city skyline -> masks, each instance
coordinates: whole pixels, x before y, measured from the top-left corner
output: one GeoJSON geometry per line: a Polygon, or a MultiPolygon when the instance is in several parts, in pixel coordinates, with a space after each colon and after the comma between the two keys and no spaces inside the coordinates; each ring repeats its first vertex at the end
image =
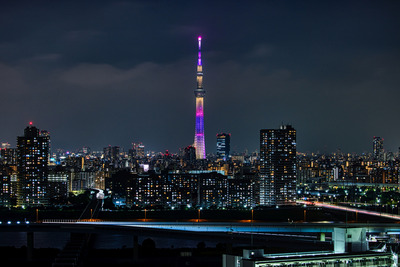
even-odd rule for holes
{"type": "Polygon", "coordinates": [[[53,148],[77,149],[84,146],[99,150],[108,145],[127,147],[133,142],[142,142],[149,150],[174,152],[193,143],[193,95],[196,53],[196,36],[201,35],[207,40],[203,49],[208,56],[204,59],[207,66],[205,85],[207,89],[205,137],[206,151],[215,152],[215,133],[228,132],[232,134],[231,151],[255,151],[258,147],[258,131],[283,123],[292,125],[297,129],[298,152],[334,152],[339,148],[344,152],[372,152],[372,136],[383,136],[385,149],[396,153],[400,144],[398,134],[400,127],[396,123],[399,78],[400,38],[397,33],[400,20],[397,15],[400,3],[391,1],[375,2],[371,1],[325,2],[316,1],[298,2],[246,2],[230,3],[220,2],[201,5],[193,3],[170,5],[156,1],[103,1],[99,3],[60,1],[53,4],[22,1],[16,3],[2,3],[0,14],[3,22],[0,28],[0,67],[3,120],[0,141],[10,143],[14,148],[16,139],[29,121],[51,133],[53,148]]]}
{"type": "MultiPolygon", "coordinates": [[[[70,153],[81,153],[90,154],[90,152],[99,152],[103,153],[104,149],[110,149],[113,147],[115,147],[122,150],[119,152],[127,152],[132,149],[136,151],[140,146],[143,156],[148,152],[159,153],[176,154],[180,154],[184,150],[191,146],[184,148],[183,147],[179,148],[177,152],[172,152],[168,150],[162,151],[158,151],[149,149],[145,149],[146,145],[141,142],[137,143],[133,142],[127,146],[118,146],[109,144],[104,146],[97,146],[94,150],[92,147],[86,146],[74,148],[73,149],[69,148],[52,147],[52,152],[56,152],[58,150],[70,153]]],[[[385,153],[393,153],[390,155],[395,155],[400,154],[400,148],[396,151],[392,151],[385,149],[384,145],[383,138],[374,136],[371,140],[371,150],[361,154],[370,155],[376,159],[383,161],[385,153]],[[379,145],[380,153],[379,159],[377,156],[377,147],[376,143],[378,138],[380,141],[379,145]]],[[[224,139],[228,136],[228,151],[230,151],[230,138],[231,134],[217,133],[217,137],[214,144],[215,148],[205,155],[213,155],[218,158],[222,148],[225,149],[225,144],[221,144],[221,135],[224,139]]],[[[355,152],[345,152],[340,149],[339,150],[328,153],[317,151],[298,151],[299,153],[304,154],[310,153],[311,154],[334,154],[338,153],[353,154],[358,154],[355,152]]],[[[18,145],[17,143],[15,146],[6,141],[4,143],[2,140],[0,149],[16,148],[18,145]]],[[[236,155],[244,153],[242,152],[251,153],[256,152],[261,153],[260,148],[257,148],[253,151],[232,151],[236,155]]],[[[27,127],[34,127],[38,126],[33,123],[34,122],[30,122],[24,126],[27,127]]],[[[46,129],[42,132],[45,132],[48,137],[52,134],[46,129]]],[[[18,143],[19,136],[17,136],[17,142],[18,143]]],[[[228,160],[225,157],[224,160],[228,160]]],[[[260,129],[261,131],[264,129],[260,129]]]]}

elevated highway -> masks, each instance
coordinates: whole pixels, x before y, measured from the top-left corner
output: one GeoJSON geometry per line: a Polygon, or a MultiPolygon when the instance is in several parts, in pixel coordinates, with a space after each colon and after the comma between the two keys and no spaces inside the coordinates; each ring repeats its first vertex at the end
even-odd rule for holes
{"type": "Polygon", "coordinates": [[[23,232],[27,231],[36,232],[51,232],[55,231],[62,232],[111,233],[140,233],[152,235],[158,233],[169,233],[173,232],[175,235],[192,233],[203,234],[209,233],[212,235],[219,233],[231,235],[239,233],[244,234],[271,233],[295,233],[299,234],[303,233],[331,233],[335,227],[361,227],[366,228],[368,233],[377,233],[400,234],[400,224],[394,223],[344,223],[330,222],[308,223],[254,223],[228,222],[134,222],[90,221],[74,221],[52,220],[44,223],[17,224],[13,223],[9,224],[2,223],[0,226],[0,231],[16,231],[23,232]]]}
{"type": "Polygon", "coordinates": [[[230,253],[233,245],[242,246],[270,246],[295,249],[301,248],[305,251],[320,250],[332,250],[332,244],[330,241],[330,237],[335,227],[366,227],[368,235],[400,235],[400,224],[394,223],[337,223],[333,222],[315,223],[267,223],[235,222],[155,222],[151,221],[143,222],[114,222],[96,221],[50,221],[41,223],[19,224],[13,223],[0,225],[0,232],[27,232],[27,242],[28,252],[33,250],[33,238],[34,233],[39,232],[62,232],[71,233],[71,241],[73,236],[93,234],[120,234],[132,237],[133,251],[133,258],[138,260],[139,237],[146,238],[155,238],[193,240],[198,242],[203,241],[219,243],[225,243],[227,252],[230,253]]]}
{"type": "Polygon", "coordinates": [[[251,245],[260,246],[264,246],[268,244],[281,247],[306,248],[310,250],[317,250],[323,248],[329,250],[332,245],[330,241],[330,237],[335,227],[366,227],[368,235],[400,235],[400,224],[392,223],[353,223],[352,224],[327,222],[323,223],[241,223],[180,222],[110,222],[88,221],[86,222],[60,222],[32,223],[28,225],[20,224],[4,224],[0,225],[0,232],[3,231],[27,232],[28,236],[38,232],[65,232],[73,234],[121,234],[132,237],[132,243],[137,252],[138,242],[138,237],[149,238],[181,239],[183,240],[206,241],[229,244],[231,248],[233,244],[249,246],[251,245]]]}

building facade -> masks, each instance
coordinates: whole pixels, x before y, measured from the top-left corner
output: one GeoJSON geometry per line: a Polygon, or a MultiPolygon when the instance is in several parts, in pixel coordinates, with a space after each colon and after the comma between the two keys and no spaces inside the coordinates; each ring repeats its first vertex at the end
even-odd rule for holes
{"type": "Polygon", "coordinates": [[[296,130],[290,125],[283,125],[278,129],[264,129],[260,130],[260,205],[272,206],[273,205],[282,205],[295,204],[296,200],[296,130]]]}
{"type": "Polygon", "coordinates": [[[295,252],[272,254],[264,254],[264,249],[243,249],[242,256],[236,255],[223,255],[223,267],[291,267],[306,266],[313,267],[330,266],[335,267],[360,266],[393,267],[398,266],[398,257],[397,253],[385,249],[379,250],[370,250],[368,244],[366,236],[367,228],[334,228],[332,235],[334,250],[320,251],[313,251],[295,252]]]}
{"type": "Polygon", "coordinates": [[[374,136],[373,139],[373,155],[375,160],[382,161],[383,159],[384,150],[383,149],[383,138],[374,136]]]}
{"type": "Polygon", "coordinates": [[[10,174],[11,172],[9,167],[4,165],[0,164],[0,206],[4,206],[7,207],[11,206],[11,176],[10,174]]]}
{"type": "Polygon", "coordinates": [[[230,151],[230,136],[232,135],[225,133],[219,133],[221,134],[217,134],[217,149],[216,154],[217,152],[217,158],[222,159],[225,161],[229,159],[230,151]]]}
{"type": "Polygon", "coordinates": [[[18,180],[17,205],[26,207],[31,206],[38,206],[47,205],[48,201],[47,192],[47,169],[50,137],[47,131],[45,135],[40,135],[39,129],[31,125],[24,129],[24,136],[17,137],[17,162],[18,180]]]}

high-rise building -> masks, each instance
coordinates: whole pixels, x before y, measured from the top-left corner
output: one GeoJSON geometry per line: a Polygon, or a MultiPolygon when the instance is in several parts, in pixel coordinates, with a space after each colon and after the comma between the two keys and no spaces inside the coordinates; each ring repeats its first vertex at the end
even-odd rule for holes
{"type": "Polygon", "coordinates": [[[383,147],[383,138],[374,136],[373,139],[373,155],[375,160],[383,161],[383,153],[384,152],[383,147]]]}
{"type": "Polygon", "coordinates": [[[51,146],[50,133],[46,130],[41,130],[39,134],[39,135],[45,139],[47,139],[48,149],[48,161],[51,157],[51,146]]]}
{"type": "Polygon", "coordinates": [[[17,206],[40,206],[48,204],[47,191],[47,169],[49,149],[49,143],[50,137],[47,131],[44,135],[39,134],[39,130],[30,123],[30,125],[24,129],[24,136],[17,137],[17,160],[18,182],[18,195],[17,206]]]}
{"type": "Polygon", "coordinates": [[[195,164],[196,160],[196,151],[194,147],[192,146],[188,146],[184,148],[182,154],[183,161],[187,164],[192,165],[190,164],[195,164]]]}
{"type": "Polygon", "coordinates": [[[0,148],[0,163],[7,165],[15,165],[16,163],[16,152],[15,148],[0,148]]]}
{"type": "Polygon", "coordinates": [[[138,159],[140,158],[144,158],[145,154],[144,150],[145,148],[145,147],[141,142],[139,143],[132,143],[132,155],[133,157],[138,159]]]}
{"type": "Polygon", "coordinates": [[[68,197],[68,187],[70,179],[70,172],[66,169],[62,168],[59,164],[59,166],[49,166],[48,173],[47,187],[48,199],[50,205],[65,203],[68,197]]]}
{"type": "Polygon", "coordinates": [[[201,41],[202,39],[200,35],[198,38],[198,50],[197,73],[197,87],[194,92],[196,99],[196,118],[195,129],[194,146],[196,149],[196,159],[205,159],[206,157],[205,147],[204,124],[204,101],[205,91],[203,88],[203,73],[201,57],[201,41]]]}
{"type": "Polygon", "coordinates": [[[227,160],[229,159],[230,151],[230,134],[222,133],[218,134],[217,135],[217,157],[226,161],[227,160]]]}
{"type": "Polygon", "coordinates": [[[276,205],[280,205],[295,204],[296,198],[296,130],[290,125],[283,125],[278,129],[264,129],[260,130],[260,205],[265,205],[269,206],[276,205]]]}
{"type": "Polygon", "coordinates": [[[0,161],[0,206],[10,207],[11,203],[11,176],[13,172],[13,167],[7,164],[5,164],[0,161]]]}
{"type": "Polygon", "coordinates": [[[120,147],[118,146],[112,146],[108,145],[110,146],[103,148],[104,155],[104,159],[112,162],[119,159],[120,147]]]}

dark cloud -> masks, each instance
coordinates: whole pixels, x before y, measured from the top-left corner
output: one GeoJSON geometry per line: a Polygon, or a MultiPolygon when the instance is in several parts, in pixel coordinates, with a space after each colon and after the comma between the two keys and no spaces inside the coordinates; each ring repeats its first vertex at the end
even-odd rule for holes
{"type": "Polygon", "coordinates": [[[88,145],[97,150],[108,145],[119,145],[128,148],[132,141],[141,141],[150,149],[161,151],[168,149],[175,152],[193,142],[194,126],[194,99],[197,35],[203,35],[204,80],[206,92],[205,109],[206,149],[213,153],[215,149],[215,134],[223,131],[232,133],[232,147],[238,151],[258,149],[260,128],[276,128],[282,123],[291,123],[298,131],[298,151],[334,151],[338,148],[348,152],[370,151],[372,135],[385,137],[385,147],[395,152],[400,145],[397,122],[399,90],[400,37],[397,32],[400,20],[398,14],[400,4],[394,1],[377,2],[373,1],[334,1],[218,1],[197,3],[184,1],[177,3],[158,1],[99,1],[95,3],[87,1],[17,1],[7,1],[0,10],[0,86],[3,127],[0,132],[0,140],[15,144],[16,135],[22,135],[24,126],[32,119],[38,127],[51,131],[53,147],[73,149],[88,145]]]}

